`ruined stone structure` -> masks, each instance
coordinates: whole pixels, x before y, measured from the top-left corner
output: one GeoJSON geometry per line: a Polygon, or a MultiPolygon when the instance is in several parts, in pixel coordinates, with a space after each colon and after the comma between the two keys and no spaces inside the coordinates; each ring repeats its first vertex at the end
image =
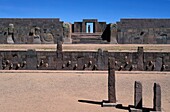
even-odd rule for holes
{"type": "MultiPolygon", "coordinates": [[[[115,71],[114,67],[115,65],[114,60],[115,62],[114,58],[109,58],[108,69],[108,100],[103,100],[101,104],[102,107],[113,107],[121,109],[129,110],[129,112],[160,112],[162,111],[161,96],[161,87],[159,83],[154,83],[153,90],[153,108],[147,108],[143,106],[143,87],[141,82],[139,81],[135,81],[134,86],[134,105],[128,105],[128,107],[126,107],[121,104],[117,103],[116,96],[116,84],[115,71]]],[[[128,98],[128,95],[127,96],[128,98]]]]}
{"type": "Polygon", "coordinates": [[[88,28],[87,23],[93,23],[93,33],[102,32],[104,31],[106,26],[106,22],[98,22],[98,20],[96,19],[83,19],[83,22],[74,22],[73,27],[72,25],[73,29],[73,32],[76,33],[85,33],[89,30],[87,29],[86,28],[87,26],[88,28]]]}
{"type": "Polygon", "coordinates": [[[170,44],[170,19],[121,19],[120,22],[117,22],[118,30],[118,34],[117,39],[119,44],[170,44]]]}
{"type": "MultiPolygon", "coordinates": [[[[108,66],[108,57],[115,57],[115,70],[124,71],[128,70],[129,71],[137,70],[144,71],[142,70],[151,71],[170,71],[170,52],[145,52],[142,47],[139,47],[138,51],[132,52],[112,52],[108,51],[98,48],[98,51],[85,51],[81,52],[73,51],[62,51],[62,44],[85,44],[89,43],[94,44],[153,44],[169,44],[170,34],[170,19],[122,19],[118,22],[114,24],[106,24],[106,22],[100,22],[96,19],[85,19],[81,22],[74,22],[74,24],[68,23],[63,22],[56,18],[48,19],[24,19],[20,18],[16,19],[4,18],[0,18],[0,44],[8,44],[12,45],[23,44],[58,44],[57,51],[37,51],[28,47],[26,51],[3,51],[5,50],[0,51],[0,69],[33,69],[66,70],[107,70],[108,66]]],[[[89,47],[88,45],[84,47],[89,47]]]]}
{"type": "Polygon", "coordinates": [[[58,40],[68,44],[74,43],[73,44],[83,43],[88,44],[86,43],[103,44],[169,44],[170,42],[170,19],[122,19],[118,22],[113,24],[108,24],[105,22],[100,22],[99,23],[97,19],[85,19],[84,18],[82,22],[74,22],[73,24],[69,23],[65,23],[61,21],[57,18],[51,19],[30,19],[26,18],[24,19],[20,18],[14,19],[16,18],[1,18],[0,21],[0,44],[52,44],[56,44],[58,40]],[[92,26],[88,25],[91,24],[92,26]]]}
{"type": "MultiPolygon", "coordinates": [[[[107,25],[106,22],[98,22],[98,20],[96,19],[83,19],[83,21],[81,22],[74,22],[74,24],[72,24],[72,33],[73,31],[72,35],[73,43],[77,44],[78,43],[89,43],[102,44],[106,44],[110,42],[104,41],[104,38],[103,40],[102,35],[104,31],[105,30],[107,25]],[[92,26],[88,25],[89,22],[90,24],[91,22],[92,26]]],[[[108,38],[110,38],[109,36],[108,38]]]]}
{"type": "Polygon", "coordinates": [[[17,64],[21,65],[21,67],[17,68],[18,69],[33,69],[60,70],[107,70],[108,68],[108,58],[111,57],[115,58],[115,70],[122,71],[137,71],[135,70],[143,71],[141,70],[148,71],[170,71],[170,53],[168,52],[150,52],[140,51],[144,49],[139,47],[137,51],[131,52],[110,52],[100,49],[97,51],[82,51],[84,52],[76,51],[63,51],[62,44],[62,42],[59,42],[56,47],[58,49],[55,51],[47,51],[43,50],[43,51],[39,50],[37,51],[33,49],[31,50],[25,50],[15,51],[17,50],[0,51],[0,58],[1,62],[0,65],[1,69],[4,69],[9,70],[10,65],[14,65],[11,69],[15,69],[17,64]]]}
{"type": "Polygon", "coordinates": [[[58,40],[61,40],[63,36],[63,30],[62,26],[63,22],[56,18],[54,19],[27,19],[17,18],[19,19],[11,18],[13,19],[5,18],[1,18],[0,21],[0,38],[1,36],[0,43],[2,44],[6,44],[8,43],[13,44],[11,43],[18,44],[50,44],[48,43],[54,44],[54,43],[56,44],[58,40]],[[12,40],[11,38],[12,36],[12,40]]]}

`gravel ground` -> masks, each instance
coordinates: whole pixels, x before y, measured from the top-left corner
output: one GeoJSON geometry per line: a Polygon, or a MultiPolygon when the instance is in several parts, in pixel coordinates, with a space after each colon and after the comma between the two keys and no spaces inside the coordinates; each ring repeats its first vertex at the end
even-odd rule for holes
{"type": "MultiPolygon", "coordinates": [[[[116,109],[109,107],[101,107],[101,105],[78,102],[78,100],[84,100],[100,102],[105,99],[107,99],[107,73],[103,74],[97,73],[99,74],[89,73],[50,73],[0,73],[0,108],[1,112],[127,112],[127,110],[116,109]]],[[[170,74],[159,74],[155,73],[151,74],[145,74],[116,74],[116,87],[117,97],[118,103],[125,105],[123,106],[133,105],[133,95],[134,81],[141,81],[143,85],[143,97],[144,95],[143,104],[144,106],[150,108],[152,107],[153,95],[153,83],[156,82],[160,83],[162,90],[162,107],[165,112],[170,112],[170,74]]]]}

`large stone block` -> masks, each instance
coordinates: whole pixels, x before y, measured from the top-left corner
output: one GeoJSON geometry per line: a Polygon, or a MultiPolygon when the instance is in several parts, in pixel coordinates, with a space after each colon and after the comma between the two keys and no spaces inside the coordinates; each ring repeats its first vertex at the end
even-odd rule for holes
{"type": "Polygon", "coordinates": [[[153,107],[155,111],[161,111],[161,88],[159,84],[158,83],[154,83],[154,88],[153,86],[154,90],[153,88],[154,94],[153,103],[153,107]]]}
{"type": "Polygon", "coordinates": [[[2,70],[2,56],[0,52],[0,70],[2,70]]]}
{"type": "Polygon", "coordinates": [[[108,63],[108,99],[109,103],[116,103],[116,91],[115,82],[116,84],[115,79],[115,59],[113,58],[109,58],[108,63]]]}
{"type": "Polygon", "coordinates": [[[134,94],[134,104],[135,108],[140,109],[142,109],[142,86],[141,82],[137,81],[135,81],[134,94]]]}
{"type": "Polygon", "coordinates": [[[142,71],[144,70],[144,55],[143,51],[144,53],[143,47],[138,47],[138,53],[137,51],[138,56],[137,69],[137,70],[142,71]]]}
{"type": "Polygon", "coordinates": [[[63,33],[64,31],[63,37],[64,35],[63,42],[65,44],[71,44],[72,42],[71,33],[72,35],[72,27],[71,23],[63,23],[63,33]]]}
{"type": "Polygon", "coordinates": [[[108,51],[103,51],[102,49],[98,49],[97,55],[96,59],[97,57],[97,63],[98,69],[103,70],[108,69],[106,68],[108,64],[107,65],[108,55],[108,51]]]}
{"type": "Polygon", "coordinates": [[[37,54],[35,50],[29,49],[27,52],[27,56],[26,61],[27,65],[26,63],[26,69],[31,70],[36,70],[37,68],[37,64],[38,66],[37,62],[38,62],[37,58],[37,54]]]}
{"type": "Polygon", "coordinates": [[[57,52],[56,56],[57,54],[57,58],[61,58],[62,60],[63,56],[62,47],[62,42],[60,40],[57,44],[57,49],[56,54],[57,52]]]}
{"type": "Polygon", "coordinates": [[[156,58],[155,67],[154,71],[155,70],[156,71],[160,71],[162,67],[163,63],[163,59],[161,58],[156,58]]]}

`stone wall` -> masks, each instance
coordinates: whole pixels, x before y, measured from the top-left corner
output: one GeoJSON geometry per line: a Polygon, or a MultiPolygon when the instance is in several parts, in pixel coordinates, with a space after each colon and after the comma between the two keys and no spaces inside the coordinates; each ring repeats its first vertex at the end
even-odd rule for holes
{"type": "Polygon", "coordinates": [[[0,65],[0,69],[7,69],[5,70],[14,69],[35,69],[56,70],[107,70],[108,68],[108,58],[110,57],[114,57],[115,59],[115,69],[121,71],[134,71],[138,70],[153,71],[170,71],[170,53],[149,52],[145,52],[141,54],[140,52],[110,52],[104,51],[101,49],[99,49],[98,52],[68,52],[43,51],[36,51],[32,50],[24,51],[1,51],[0,54],[0,59],[1,61],[0,65]],[[29,61],[30,59],[34,59],[34,61],[29,61]],[[139,62],[140,59],[140,64],[139,62]],[[144,67],[142,68],[139,67],[144,67]]]}
{"type": "MultiPolygon", "coordinates": [[[[0,21],[0,43],[3,44],[10,43],[6,40],[8,40],[8,37],[12,37],[15,44],[34,44],[39,43],[44,44],[53,43],[57,43],[57,41],[62,39],[63,35],[63,31],[62,24],[63,22],[56,18],[52,19],[42,19],[44,18],[38,19],[31,19],[23,18],[25,19],[19,18],[1,18],[0,21]],[[10,26],[11,25],[15,28],[10,28],[10,26]],[[12,29],[12,31],[9,30],[12,29]]],[[[9,40],[11,41],[10,38],[9,40]]]]}
{"type": "Polygon", "coordinates": [[[117,40],[119,44],[170,44],[170,19],[121,19],[121,21],[119,22],[117,22],[118,31],[118,35],[117,40]]]}

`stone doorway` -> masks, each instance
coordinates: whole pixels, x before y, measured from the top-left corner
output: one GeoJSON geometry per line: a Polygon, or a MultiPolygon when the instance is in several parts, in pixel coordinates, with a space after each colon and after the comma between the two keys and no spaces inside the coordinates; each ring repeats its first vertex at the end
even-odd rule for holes
{"type": "Polygon", "coordinates": [[[87,22],[86,25],[86,33],[94,33],[95,31],[95,26],[94,28],[95,24],[94,26],[95,23],[91,22],[87,22]]]}

